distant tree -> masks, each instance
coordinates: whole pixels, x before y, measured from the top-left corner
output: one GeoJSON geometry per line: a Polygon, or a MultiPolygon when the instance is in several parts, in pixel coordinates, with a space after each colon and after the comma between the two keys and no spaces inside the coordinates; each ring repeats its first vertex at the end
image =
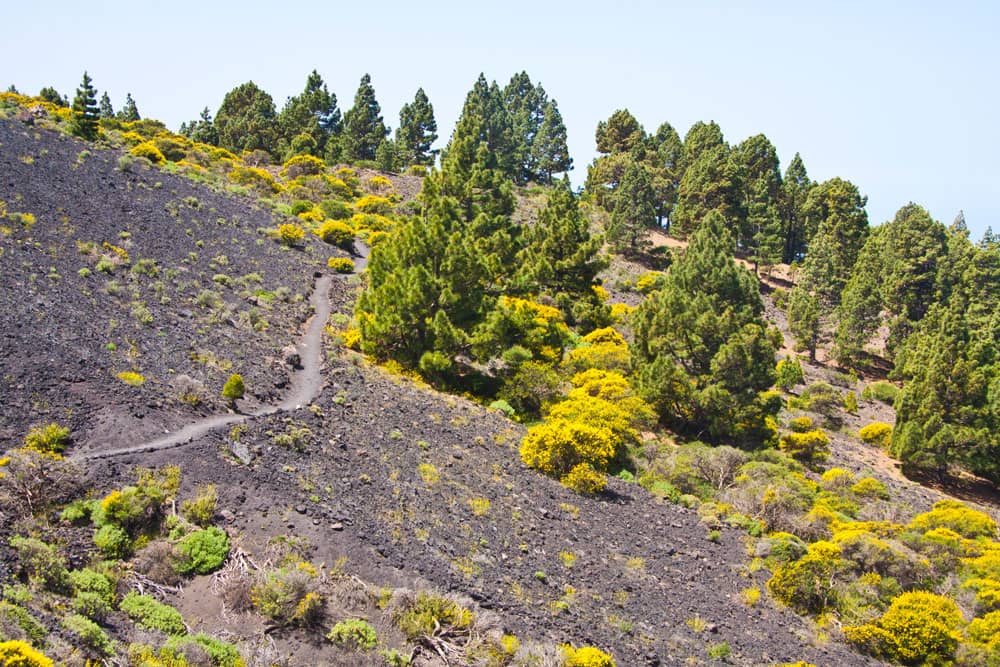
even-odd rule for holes
{"type": "Polygon", "coordinates": [[[343,125],[343,134],[341,140],[341,158],[349,162],[368,160],[375,160],[379,145],[384,142],[389,131],[384,123],[371,81],[370,75],[366,73],[362,78],[354,99],[354,106],[344,114],[343,125]]]}
{"type": "Polygon", "coordinates": [[[238,154],[245,151],[262,150],[274,154],[277,136],[275,105],[271,96],[250,80],[227,93],[214,119],[215,128],[218,135],[218,145],[238,154]]]}
{"type": "Polygon", "coordinates": [[[11,84],[7,89],[6,92],[14,94],[19,94],[19,92],[15,85],[11,84]]]}
{"type": "Polygon", "coordinates": [[[125,101],[121,109],[118,113],[118,119],[124,122],[134,122],[141,119],[140,115],[137,109],[136,104],[130,93],[127,93],[125,101]]]}
{"type": "Polygon", "coordinates": [[[782,221],[784,238],[783,261],[788,264],[803,259],[808,244],[815,230],[808,227],[805,211],[806,201],[814,183],[810,180],[800,155],[796,153],[789,165],[782,181],[779,202],[779,209],[782,221]]]}
{"type": "Polygon", "coordinates": [[[482,72],[466,97],[461,115],[450,140],[442,155],[442,159],[451,161],[459,171],[467,171],[475,160],[480,145],[484,145],[488,158],[486,166],[491,170],[495,169],[508,178],[513,179],[516,173],[515,144],[510,116],[504,104],[503,96],[496,82],[489,84],[482,72]]]}
{"type": "Polygon", "coordinates": [[[645,133],[638,121],[626,108],[625,110],[615,110],[608,120],[599,122],[596,132],[597,149],[599,153],[610,154],[629,152],[639,144],[645,137],[645,133]]]}
{"type": "Polygon", "coordinates": [[[767,266],[780,262],[783,248],[782,228],[778,207],[781,184],[781,177],[777,152],[765,135],[759,134],[746,139],[731,152],[737,189],[735,234],[738,246],[754,260],[755,273],[761,264],[767,266]]]}
{"type": "Polygon", "coordinates": [[[107,119],[114,118],[115,115],[110,98],[107,92],[104,92],[100,98],[99,107],[99,115],[101,119],[107,119]]]}
{"type": "Polygon", "coordinates": [[[688,162],[689,156],[685,148],[685,158],[686,168],[678,186],[677,203],[674,209],[671,230],[673,234],[683,238],[693,233],[708,214],[713,211],[719,213],[728,223],[736,220],[734,205],[737,197],[735,168],[728,155],[728,148],[724,144],[714,146],[696,154],[692,162],[688,162]]]}
{"type": "Polygon", "coordinates": [[[537,175],[536,155],[534,149],[534,143],[541,129],[548,98],[542,86],[533,84],[528,74],[523,71],[514,75],[502,92],[502,101],[510,123],[512,148],[512,171],[511,175],[515,182],[523,184],[536,179],[537,175]]]}
{"type": "Polygon", "coordinates": [[[433,107],[422,88],[418,88],[412,103],[404,104],[400,111],[400,123],[396,133],[397,150],[404,164],[409,165],[422,165],[433,166],[439,151],[431,148],[438,137],[433,107]]]}
{"type": "Polygon", "coordinates": [[[993,232],[992,226],[987,226],[987,227],[981,239],[979,244],[981,248],[988,248],[1000,244],[1000,236],[993,232]]]}
{"type": "Polygon", "coordinates": [[[768,421],[781,406],[765,393],[774,383],[777,340],[762,318],[763,307],[755,277],[733,259],[734,244],[721,215],[711,211],[696,231],[685,253],[669,268],[662,287],[641,303],[632,320],[635,337],[634,351],[640,388],[645,399],[654,404],[664,422],[685,433],[714,440],[725,440],[755,447],[776,436],[768,421]]]}
{"type": "MultiPolygon", "coordinates": [[[[683,144],[676,130],[668,123],[663,123],[649,139],[650,145],[647,156],[653,187],[656,194],[656,202],[657,222],[663,226],[664,221],[670,222],[672,213],[677,200],[677,191],[682,173],[681,168],[683,153],[683,144]]],[[[669,230],[669,224],[664,226],[669,230]]]]}
{"type": "Polygon", "coordinates": [[[401,163],[398,144],[393,139],[385,139],[378,147],[376,151],[375,162],[378,169],[384,172],[394,173],[398,171],[401,163]]]}
{"type": "Polygon", "coordinates": [[[532,161],[535,171],[535,176],[544,183],[551,184],[553,174],[564,173],[572,169],[573,161],[569,154],[567,143],[567,131],[555,100],[549,100],[545,106],[542,121],[532,145],[532,161]]]}
{"type": "Polygon", "coordinates": [[[807,217],[817,230],[811,241],[808,253],[803,266],[801,281],[804,287],[820,299],[821,307],[828,312],[838,304],[859,252],[869,233],[867,213],[865,209],[867,198],[861,195],[854,184],[839,178],[833,178],[818,185],[811,189],[805,207],[807,217]]]}
{"type": "Polygon", "coordinates": [[[221,393],[224,398],[228,401],[231,407],[235,408],[236,400],[243,398],[245,394],[245,384],[240,374],[232,374],[225,383],[221,393]]]}
{"type": "Polygon", "coordinates": [[[810,361],[815,361],[820,331],[820,307],[815,295],[797,285],[790,293],[787,310],[789,328],[796,340],[796,346],[798,350],[808,352],[810,361]]]}
{"type": "Polygon", "coordinates": [[[539,214],[538,222],[526,229],[524,249],[520,252],[517,263],[523,274],[525,292],[550,295],[563,311],[575,321],[596,320],[593,312],[599,305],[595,300],[592,288],[599,272],[607,266],[607,260],[599,254],[602,238],[590,234],[587,221],[579,207],[577,199],[572,193],[568,178],[556,182],[546,205],[539,214]]]}
{"type": "Polygon", "coordinates": [[[38,96],[43,100],[52,104],[63,107],[68,107],[69,103],[66,97],[62,96],[54,87],[43,87],[40,91],[38,96]]]}
{"type": "Polygon", "coordinates": [[[79,137],[90,140],[96,139],[98,135],[98,128],[99,110],[96,97],[96,91],[87,72],[84,72],[81,86],[77,89],[72,108],[73,113],[69,125],[70,132],[79,137]]]}
{"type": "Polygon", "coordinates": [[[278,115],[276,122],[281,139],[281,150],[286,159],[302,152],[303,144],[300,142],[297,150],[292,148],[292,144],[299,135],[305,134],[312,138],[308,153],[318,156],[328,155],[336,160],[338,147],[334,145],[341,132],[341,113],[337,105],[336,95],[329,92],[321,76],[314,69],[308,77],[303,92],[296,96],[288,98],[284,107],[278,115]]]}
{"type": "Polygon", "coordinates": [[[726,148],[727,155],[729,148],[724,139],[720,126],[713,121],[706,123],[699,121],[694,123],[685,136],[683,146],[682,162],[685,170],[707,152],[722,147],[726,148]]]}
{"type": "Polygon", "coordinates": [[[964,211],[960,210],[949,227],[949,233],[958,233],[963,234],[967,237],[969,234],[969,230],[964,213],[964,211]]]}
{"type": "Polygon", "coordinates": [[[841,365],[859,367],[864,360],[864,347],[884,322],[883,316],[884,298],[882,287],[884,264],[884,241],[886,237],[886,227],[882,226],[875,229],[863,246],[842,295],[841,301],[836,311],[837,326],[834,338],[834,356],[841,365]]]}
{"type": "Polygon", "coordinates": [[[200,115],[199,119],[191,121],[182,125],[179,133],[190,138],[193,141],[199,142],[211,145],[217,145],[218,141],[218,135],[208,107],[204,107],[200,115]]]}
{"type": "Polygon", "coordinates": [[[635,253],[643,248],[647,230],[656,223],[655,196],[647,171],[638,162],[632,162],[628,167],[617,190],[615,204],[608,231],[608,239],[618,251],[635,253]]]}

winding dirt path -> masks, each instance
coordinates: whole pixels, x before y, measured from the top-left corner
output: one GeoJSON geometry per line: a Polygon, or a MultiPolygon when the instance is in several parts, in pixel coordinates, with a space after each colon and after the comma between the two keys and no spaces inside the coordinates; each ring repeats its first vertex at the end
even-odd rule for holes
{"type": "Polygon", "coordinates": [[[318,395],[323,382],[321,371],[322,365],[322,342],[324,328],[331,314],[329,291],[332,281],[332,276],[324,275],[317,279],[310,301],[314,311],[305,332],[296,346],[301,362],[301,368],[292,374],[290,390],[284,399],[276,405],[264,406],[248,413],[216,415],[203,418],[156,439],[128,447],[106,450],[80,452],[70,457],[71,460],[81,461],[107,458],[124,455],[156,451],[184,445],[214,430],[246,421],[253,418],[296,409],[308,404],[318,395]]]}
{"type": "MultiPolygon", "coordinates": [[[[109,458],[118,456],[156,451],[182,446],[214,430],[247,421],[253,418],[298,409],[308,404],[317,397],[323,384],[322,369],[322,346],[324,329],[332,310],[329,293],[333,278],[326,274],[317,279],[310,301],[314,313],[310,320],[306,330],[296,347],[302,367],[292,374],[290,390],[284,399],[275,405],[264,406],[248,413],[214,415],[197,420],[175,431],[153,440],[128,447],[97,451],[83,451],[70,456],[70,460],[81,461],[109,458]]],[[[366,270],[370,248],[362,242],[356,240],[354,258],[356,275],[366,270]]]]}

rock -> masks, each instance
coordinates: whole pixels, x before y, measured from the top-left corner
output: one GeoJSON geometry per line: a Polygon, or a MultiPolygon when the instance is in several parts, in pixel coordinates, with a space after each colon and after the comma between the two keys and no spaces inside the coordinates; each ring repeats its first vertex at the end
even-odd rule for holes
{"type": "Polygon", "coordinates": [[[284,364],[293,368],[297,369],[301,368],[301,358],[294,345],[289,345],[281,349],[281,356],[284,364]]]}
{"type": "Polygon", "coordinates": [[[230,450],[235,457],[242,463],[245,465],[249,465],[252,461],[253,457],[247,445],[240,442],[230,442],[230,450]]]}
{"type": "Polygon", "coordinates": [[[330,529],[336,531],[342,531],[344,527],[342,523],[338,522],[334,522],[336,523],[331,524],[330,529]]]}
{"type": "Polygon", "coordinates": [[[301,504],[295,506],[295,511],[300,514],[306,514],[307,510],[306,506],[301,504]]]}

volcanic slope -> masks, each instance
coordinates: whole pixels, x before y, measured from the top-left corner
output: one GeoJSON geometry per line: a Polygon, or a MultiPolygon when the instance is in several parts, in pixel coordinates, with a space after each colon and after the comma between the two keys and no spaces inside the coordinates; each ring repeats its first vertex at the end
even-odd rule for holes
{"type": "MultiPolygon", "coordinates": [[[[765,599],[750,607],[740,591],[765,584],[766,572],[749,572],[743,533],[726,527],[710,537],[695,511],[657,501],[638,486],[612,479],[608,492],[597,499],[583,498],[521,465],[516,452],[523,428],[464,399],[446,396],[380,370],[329,340],[325,388],[307,408],[251,419],[238,430],[208,433],[186,446],[89,462],[89,482],[100,493],[132,482],[134,466],[180,465],[183,497],[207,482],[217,485],[226,529],[245,551],[260,556],[274,539],[289,534],[308,541],[313,561],[331,564],[343,558],[343,570],[375,585],[464,593],[523,640],[597,645],[615,656],[619,665],[728,663],[762,665],[798,660],[824,665],[875,664],[838,643],[826,643],[807,621],[765,599]]],[[[34,225],[11,228],[2,241],[2,417],[0,431],[4,448],[16,446],[29,426],[54,420],[71,426],[76,450],[139,444],[221,408],[218,391],[229,372],[241,372],[257,403],[278,402],[288,379],[279,351],[295,341],[307,311],[305,297],[331,251],[314,240],[303,250],[285,250],[258,231],[279,221],[247,199],[216,193],[157,169],[119,170],[117,152],[98,150],[63,136],[0,121],[0,197],[11,211],[34,214],[34,225]],[[184,374],[204,396],[198,406],[183,398],[176,379],[184,374]],[[136,388],[115,377],[124,370],[142,374],[146,382],[136,388]]],[[[261,625],[235,624],[221,610],[208,586],[193,581],[183,593],[166,597],[183,611],[193,631],[230,632],[235,640],[251,642],[261,625]]],[[[291,664],[355,664],[304,630],[268,631],[291,664]]],[[[335,311],[348,314],[354,299],[354,277],[336,276],[330,294],[335,311]]]]}

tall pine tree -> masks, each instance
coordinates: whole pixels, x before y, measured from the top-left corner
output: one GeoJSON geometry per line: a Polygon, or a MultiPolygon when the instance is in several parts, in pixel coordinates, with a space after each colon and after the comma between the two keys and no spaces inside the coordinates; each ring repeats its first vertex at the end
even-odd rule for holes
{"type": "Polygon", "coordinates": [[[309,153],[318,156],[327,155],[328,144],[335,144],[330,147],[334,161],[339,157],[336,153],[336,143],[341,131],[341,113],[337,105],[336,95],[328,91],[326,84],[315,69],[308,76],[303,92],[296,96],[289,98],[276,120],[280,141],[280,150],[286,159],[296,154],[309,153]],[[307,142],[302,135],[306,135],[312,140],[307,142]]]}
{"type": "Polygon", "coordinates": [[[383,121],[380,106],[376,99],[370,76],[367,72],[362,78],[355,96],[352,108],[345,113],[343,119],[343,133],[341,141],[341,159],[349,162],[366,161],[374,161],[379,146],[386,138],[389,132],[383,121]]]}
{"type": "Polygon", "coordinates": [[[275,155],[278,136],[276,122],[276,111],[272,96],[259,88],[252,80],[238,86],[227,93],[214,119],[215,128],[218,135],[218,145],[237,154],[247,151],[262,150],[275,155]]]}
{"type": "Polygon", "coordinates": [[[96,90],[92,84],[92,80],[85,70],[82,80],[81,85],[76,91],[72,106],[72,114],[69,125],[70,132],[79,137],[89,140],[95,140],[98,135],[98,124],[100,113],[96,96],[96,90]]]}
{"type": "Polygon", "coordinates": [[[532,162],[535,173],[532,175],[545,184],[552,184],[552,175],[567,172],[572,169],[573,161],[569,154],[567,143],[567,131],[555,100],[549,100],[545,106],[542,121],[531,147],[532,162]]]}
{"type": "Polygon", "coordinates": [[[400,111],[398,127],[396,133],[396,142],[399,155],[405,164],[432,166],[439,151],[431,148],[438,137],[435,117],[433,108],[423,89],[419,87],[412,103],[404,104],[400,111]]]}
{"type": "Polygon", "coordinates": [[[637,253],[645,248],[647,230],[656,223],[655,195],[646,169],[639,162],[632,161],[628,166],[615,195],[615,203],[608,230],[608,239],[619,252],[637,253]]]}
{"type": "Polygon", "coordinates": [[[125,101],[117,116],[119,120],[126,122],[134,122],[140,120],[141,118],[135,102],[130,93],[127,93],[125,101]]]}

